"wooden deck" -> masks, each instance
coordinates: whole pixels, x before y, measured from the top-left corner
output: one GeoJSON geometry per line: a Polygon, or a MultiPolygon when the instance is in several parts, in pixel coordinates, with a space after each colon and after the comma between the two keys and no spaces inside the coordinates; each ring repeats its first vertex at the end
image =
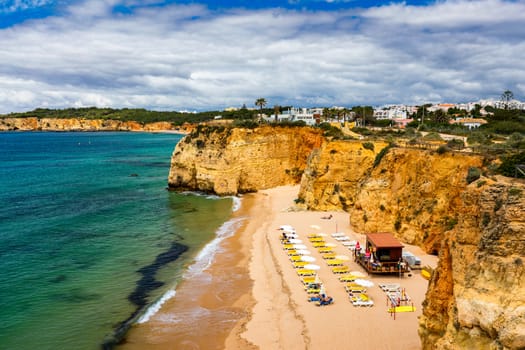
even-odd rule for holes
{"type": "Polygon", "coordinates": [[[356,257],[356,261],[370,274],[389,274],[404,275],[404,273],[409,272],[408,265],[406,262],[400,266],[397,262],[381,262],[380,264],[376,263],[371,263],[366,259],[364,255],[356,257]]]}

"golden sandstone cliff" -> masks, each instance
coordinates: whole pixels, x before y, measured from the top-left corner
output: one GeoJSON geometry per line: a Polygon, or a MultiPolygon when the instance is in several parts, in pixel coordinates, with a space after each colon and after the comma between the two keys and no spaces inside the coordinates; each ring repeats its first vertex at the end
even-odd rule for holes
{"type": "Polygon", "coordinates": [[[346,210],[353,227],[359,232],[389,231],[405,242],[419,245],[428,252],[439,255],[439,263],[430,281],[419,331],[424,349],[525,349],[525,186],[523,181],[497,177],[482,177],[468,185],[466,179],[469,167],[483,168],[483,159],[479,156],[453,152],[439,153],[435,151],[390,147],[385,142],[329,141],[323,138],[317,129],[303,128],[276,128],[265,127],[256,129],[201,128],[181,141],[174,150],[169,178],[169,188],[181,190],[197,190],[227,195],[301,182],[297,202],[305,208],[319,210],[346,210]]]}
{"type": "Polygon", "coordinates": [[[133,121],[124,121],[105,119],[96,119],[74,118],[61,119],[57,118],[42,118],[31,117],[27,118],[0,118],[0,131],[165,131],[170,130],[186,132],[193,127],[188,126],[176,127],[168,122],[157,122],[144,124],[133,121]]]}
{"type": "Polygon", "coordinates": [[[182,189],[209,192],[221,195],[233,195],[281,185],[297,183],[306,165],[308,155],[321,145],[323,138],[320,131],[308,128],[260,128],[256,130],[248,129],[216,127],[212,128],[200,127],[178,143],[172,157],[168,182],[170,189],[182,189]]]}

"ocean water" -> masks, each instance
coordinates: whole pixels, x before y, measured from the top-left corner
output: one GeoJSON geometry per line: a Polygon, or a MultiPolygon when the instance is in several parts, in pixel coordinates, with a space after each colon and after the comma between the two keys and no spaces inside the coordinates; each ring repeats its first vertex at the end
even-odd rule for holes
{"type": "Polygon", "coordinates": [[[173,193],[166,190],[171,154],[181,136],[172,134],[124,133],[58,133],[14,132],[0,134],[0,349],[98,349],[111,346],[115,340],[132,322],[145,321],[162,301],[176,293],[176,285],[183,275],[191,275],[191,270],[206,264],[206,256],[211,255],[218,237],[229,231],[227,221],[231,214],[234,203],[232,199],[173,193]]]}

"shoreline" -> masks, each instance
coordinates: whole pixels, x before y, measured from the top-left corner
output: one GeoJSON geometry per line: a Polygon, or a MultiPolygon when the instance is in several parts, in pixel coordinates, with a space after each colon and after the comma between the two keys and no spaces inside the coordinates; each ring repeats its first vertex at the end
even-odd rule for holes
{"type": "MultiPolygon", "coordinates": [[[[279,226],[287,224],[294,227],[305,245],[310,245],[306,237],[311,232],[343,232],[364,244],[364,235],[354,232],[349,223],[348,212],[294,211],[298,186],[283,186],[243,196],[241,208],[230,219],[243,220],[235,233],[222,242],[213,260],[213,264],[198,278],[185,280],[177,287],[176,296],[164,303],[148,322],[134,325],[125,338],[125,343],[116,348],[125,350],[144,349],[295,349],[348,348],[349,342],[358,349],[380,348],[393,349],[420,349],[421,345],[417,331],[418,321],[428,282],[414,271],[412,277],[380,276],[367,276],[376,285],[368,290],[375,304],[372,308],[353,307],[342,285],[313,247],[308,247],[320,268],[318,274],[325,286],[327,294],[334,298],[335,304],[320,308],[307,301],[308,296],[280,242],[279,226]],[[396,282],[402,285],[413,300],[417,312],[399,313],[394,321],[387,311],[386,297],[376,284],[396,282]],[[321,218],[331,214],[333,219],[327,220],[321,218]]],[[[418,247],[406,246],[412,252],[420,257],[423,265],[436,266],[438,258],[424,254],[418,247]]],[[[339,254],[352,255],[346,247],[339,245],[333,249],[339,254]]],[[[347,262],[352,270],[363,270],[352,260],[347,262]]],[[[326,242],[338,243],[329,234],[326,242]]]]}
{"type": "MultiPolygon", "coordinates": [[[[252,283],[248,275],[249,247],[251,242],[250,235],[245,232],[258,221],[252,218],[255,198],[252,194],[243,196],[239,210],[235,211],[227,222],[234,223],[234,233],[222,239],[211,253],[213,257],[208,266],[197,272],[187,271],[182,281],[176,286],[175,295],[164,302],[155,314],[150,315],[147,322],[134,324],[116,349],[132,350],[141,349],[223,349],[225,340],[247,316],[253,303],[250,294],[252,283]]],[[[240,349],[249,349],[250,345],[240,340],[240,349]]],[[[203,256],[203,263],[207,264],[207,257],[203,256]]],[[[210,254],[204,251],[198,254],[210,254]]]]}

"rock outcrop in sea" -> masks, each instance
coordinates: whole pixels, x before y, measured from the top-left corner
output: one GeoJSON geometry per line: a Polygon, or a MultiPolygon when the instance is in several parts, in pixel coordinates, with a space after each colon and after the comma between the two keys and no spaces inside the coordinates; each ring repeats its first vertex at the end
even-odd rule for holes
{"type": "Polygon", "coordinates": [[[173,153],[168,187],[179,190],[196,190],[223,195],[232,195],[283,185],[301,183],[297,203],[305,208],[317,210],[345,210],[353,227],[359,232],[391,231],[402,241],[420,246],[429,253],[439,255],[439,263],[430,280],[419,328],[423,349],[525,349],[525,181],[497,176],[482,176],[474,181],[466,181],[470,169],[485,169],[483,156],[457,152],[441,152],[389,146],[385,141],[330,141],[323,137],[318,129],[304,128],[263,127],[255,129],[207,128],[201,127],[180,142],[173,153]]]}

